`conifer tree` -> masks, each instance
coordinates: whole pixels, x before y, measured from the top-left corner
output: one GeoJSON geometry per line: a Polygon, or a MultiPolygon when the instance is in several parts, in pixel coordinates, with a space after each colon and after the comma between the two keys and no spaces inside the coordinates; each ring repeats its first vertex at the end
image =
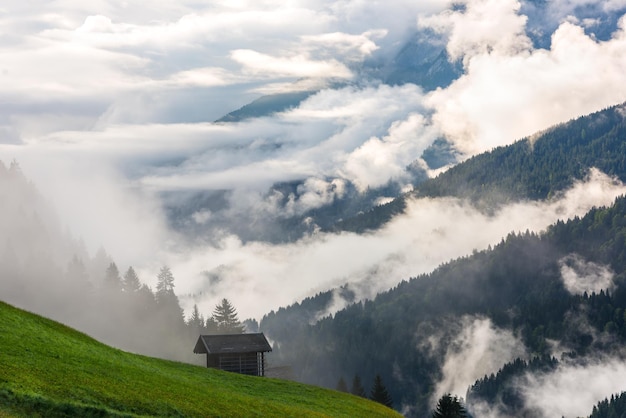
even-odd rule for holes
{"type": "Polygon", "coordinates": [[[355,375],[352,382],[352,386],[350,392],[351,393],[355,395],[363,397],[367,397],[365,390],[361,382],[360,376],[359,375],[355,375]]]}
{"type": "Polygon", "coordinates": [[[158,301],[165,299],[169,295],[174,295],[174,278],[172,272],[168,266],[163,266],[157,276],[156,297],[158,301]]]}
{"type": "Polygon", "coordinates": [[[450,394],[444,394],[439,400],[435,410],[434,410],[432,414],[432,418],[467,418],[468,416],[467,412],[465,408],[462,403],[457,396],[453,396],[450,394]]]}
{"type": "Polygon", "coordinates": [[[174,326],[180,330],[185,328],[184,313],[180,306],[178,298],[174,292],[174,277],[169,267],[163,266],[157,276],[157,290],[155,296],[159,312],[162,317],[167,319],[171,326],[174,326]]]}
{"type": "Polygon", "coordinates": [[[187,323],[193,333],[200,333],[204,327],[205,323],[203,316],[200,313],[198,308],[196,304],[194,304],[192,312],[190,317],[187,323]]]}
{"type": "Polygon", "coordinates": [[[219,333],[219,329],[218,324],[212,315],[206,319],[205,324],[205,329],[207,334],[217,334],[219,333]]]}
{"type": "Polygon", "coordinates": [[[107,288],[116,290],[121,288],[121,280],[118,269],[115,263],[111,262],[107,268],[104,279],[104,283],[107,288]]]}
{"type": "Polygon", "coordinates": [[[124,275],[122,285],[124,292],[130,293],[134,293],[138,291],[141,287],[141,283],[135,271],[131,265],[128,269],[124,275]]]}
{"type": "Polygon", "coordinates": [[[138,290],[136,294],[136,298],[137,302],[136,307],[137,311],[142,313],[142,319],[146,319],[153,314],[156,309],[156,298],[150,287],[146,284],[142,284],[138,290]]]}
{"type": "Polygon", "coordinates": [[[347,385],[343,377],[340,377],[340,378],[337,384],[336,389],[338,391],[347,393],[349,392],[348,389],[347,385]]]}
{"type": "Polygon", "coordinates": [[[374,401],[382,404],[392,409],[393,405],[392,399],[382,381],[381,376],[377,374],[375,377],[373,386],[370,395],[370,399],[374,401]]]}
{"type": "Polygon", "coordinates": [[[237,316],[236,310],[230,302],[225,297],[215,308],[213,314],[213,320],[217,323],[218,331],[227,334],[236,334],[243,333],[244,328],[237,316]]]}

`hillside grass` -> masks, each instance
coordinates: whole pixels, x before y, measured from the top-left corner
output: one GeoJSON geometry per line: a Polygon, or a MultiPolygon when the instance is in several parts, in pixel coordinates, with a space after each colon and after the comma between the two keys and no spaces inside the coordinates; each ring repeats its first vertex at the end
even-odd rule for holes
{"type": "Polygon", "coordinates": [[[344,393],[282,380],[246,376],[132,354],[102,344],[84,334],[58,323],[0,302],[0,418],[27,417],[109,417],[165,416],[174,417],[251,417],[257,416],[304,417],[386,417],[400,415],[382,405],[344,393]]]}

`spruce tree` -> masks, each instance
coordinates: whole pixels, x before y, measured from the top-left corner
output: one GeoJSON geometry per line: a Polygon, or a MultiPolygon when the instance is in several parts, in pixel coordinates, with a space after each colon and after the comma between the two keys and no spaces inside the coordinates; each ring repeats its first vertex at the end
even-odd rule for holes
{"type": "Polygon", "coordinates": [[[453,396],[450,394],[444,394],[439,400],[435,410],[434,410],[432,414],[432,418],[467,418],[468,416],[467,412],[465,408],[462,403],[457,396],[453,396]]]}
{"type": "Polygon", "coordinates": [[[119,271],[115,263],[111,262],[107,268],[104,279],[104,284],[108,289],[117,290],[121,289],[121,284],[122,282],[120,276],[119,271]]]}
{"type": "Polygon", "coordinates": [[[158,302],[162,300],[167,298],[167,296],[174,294],[174,278],[172,272],[168,266],[163,266],[157,276],[156,297],[158,302]]]}
{"type": "Polygon", "coordinates": [[[141,283],[135,271],[131,265],[128,269],[124,275],[122,285],[124,292],[130,293],[134,293],[138,291],[141,287],[141,283]]]}
{"type": "Polygon", "coordinates": [[[206,319],[205,324],[205,329],[207,334],[217,334],[219,333],[219,329],[218,324],[212,315],[206,319]]]}
{"type": "Polygon", "coordinates": [[[200,333],[204,327],[205,323],[203,316],[200,313],[198,308],[196,304],[194,304],[192,312],[190,317],[187,323],[193,333],[200,333]]]}
{"type": "Polygon", "coordinates": [[[377,374],[375,377],[373,386],[370,395],[370,399],[374,401],[382,404],[392,409],[393,405],[392,399],[382,381],[381,376],[377,374]]]}
{"type": "Polygon", "coordinates": [[[158,310],[163,319],[168,322],[172,326],[184,328],[185,324],[184,317],[184,312],[180,306],[178,298],[174,292],[174,278],[170,268],[164,265],[157,276],[157,290],[155,294],[158,310]]]}
{"type": "Polygon", "coordinates": [[[350,392],[351,393],[355,395],[363,397],[367,397],[366,394],[365,390],[361,382],[361,380],[359,375],[355,375],[352,382],[352,386],[350,392]]]}
{"type": "Polygon", "coordinates": [[[349,392],[348,389],[347,385],[343,377],[340,377],[340,378],[337,384],[336,389],[338,391],[347,393],[349,392]]]}
{"type": "Polygon", "coordinates": [[[244,328],[237,316],[236,310],[230,302],[225,298],[215,307],[212,319],[217,323],[218,331],[225,334],[239,334],[244,332],[244,328]]]}

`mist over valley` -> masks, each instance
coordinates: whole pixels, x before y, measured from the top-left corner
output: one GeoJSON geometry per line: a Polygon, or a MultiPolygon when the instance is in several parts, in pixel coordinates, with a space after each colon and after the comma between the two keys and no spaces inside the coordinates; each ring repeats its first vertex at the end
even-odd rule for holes
{"type": "Polygon", "coordinates": [[[248,332],[264,332],[273,347],[269,366],[287,370],[292,380],[353,392],[360,380],[368,397],[383,381],[395,409],[406,416],[427,417],[449,393],[474,417],[600,416],[601,411],[619,408],[618,396],[624,391],[626,192],[626,3],[622,1],[481,0],[371,3],[310,1],[249,3],[165,1],[150,9],[135,1],[86,4],[70,0],[33,6],[9,0],[0,11],[0,300],[59,321],[123,350],[203,365],[192,349],[198,334],[216,332],[215,309],[225,298],[232,303],[248,332]]]}

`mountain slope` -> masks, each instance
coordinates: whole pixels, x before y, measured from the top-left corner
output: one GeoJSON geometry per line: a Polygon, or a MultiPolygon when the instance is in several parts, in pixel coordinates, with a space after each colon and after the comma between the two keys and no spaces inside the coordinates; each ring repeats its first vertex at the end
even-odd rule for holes
{"type": "Polygon", "coordinates": [[[0,410],[0,416],[173,416],[395,416],[393,411],[373,402],[341,393],[279,380],[244,376],[130,354],[101,344],[87,336],[53,321],[20,310],[0,302],[0,410]]]}
{"type": "Polygon", "coordinates": [[[239,122],[251,118],[269,116],[276,113],[284,111],[297,106],[303,101],[318,91],[314,90],[306,90],[304,91],[299,91],[273,94],[260,97],[238,109],[231,112],[215,121],[217,123],[239,122]]]}
{"type": "MultiPolygon", "coordinates": [[[[509,335],[508,342],[515,340],[519,349],[533,355],[550,355],[555,344],[574,358],[609,354],[623,346],[626,339],[626,319],[623,314],[626,304],[626,198],[622,197],[610,208],[595,208],[583,217],[566,222],[559,221],[542,234],[511,234],[493,248],[444,264],[432,273],[404,281],[395,288],[378,295],[375,299],[352,305],[310,326],[311,320],[327,307],[323,302],[318,312],[308,312],[297,306],[270,313],[261,320],[261,329],[282,348],[276,353],[284,358],[285,363],[297,365],[294,372],[302,380],[332,387],[340,377],[349,378],[357,373],[365,381],[370,381],[374,374],[380,373],[396,403],[413,408],[413,416],[426,416],[436,383],[442,381],[446,372],[443,367],[450,354],[449,347],[467,347],[471,339],[462,337],[480,328],[492,328],[490,335],[509,335]],[[565,277],[577,280],[577,287],[567,287],[565,277]],[[290,346],[280,346],[287,339],[290,346]],[[297,360],[307,358],[306,364],[297,360]],[[601,281],[605,275],[610,281],[601,281]]],[[[318,301],[307,301],[307,307],[315,306],[318,301]]],[[[462,368],[472,368],[472,364],[463,364],[462,368]]]]}
{"type": "Polygon", "coordinates": [[[451,196],[470,199],[478,206],[488,209],[513,201],[547,199],[567,189],[577,180],[583,179],[592,167],[626,182],[626,104],[621,104],[554,127],[531,138],[526,138],[508,146],[498,147],[491,151],[473,157],[451,168],[434,179],[430,179],[418,185],[415,191],[354,218],[344,220],[336,225],[336,229],[359,232],[378,228],[404,209],[406,200],[413,197],[432,197],[451,196]]]}

